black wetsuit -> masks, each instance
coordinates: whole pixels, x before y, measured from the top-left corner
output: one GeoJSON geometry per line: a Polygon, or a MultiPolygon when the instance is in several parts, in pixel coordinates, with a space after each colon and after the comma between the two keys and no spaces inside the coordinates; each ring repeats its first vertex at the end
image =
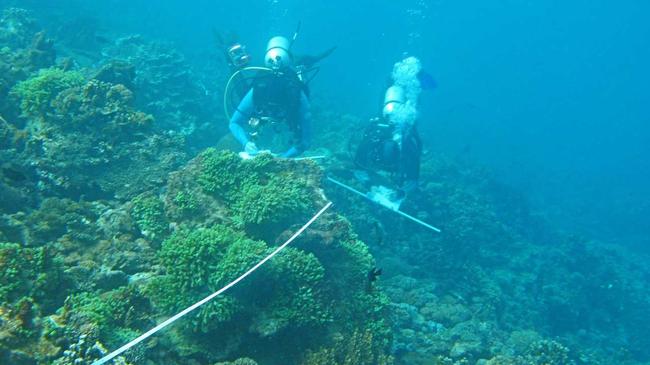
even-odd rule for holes
{"type": "Polygon", "coordinates": [[[419,178],[420,168],[420,161],[422,150],[421,140],[415,127],[406,128],[402,136],[402,143],[401,148],[393,138],[396,126],[393,124],[384,120],[378,119],[373,121],[366,129],[362,140],[358,147],[355,158],[355,164],[360,168],[368,170],[376,170],[385,171],[391,173],[396,184],[401,188],[416,183],[419,178]]]}

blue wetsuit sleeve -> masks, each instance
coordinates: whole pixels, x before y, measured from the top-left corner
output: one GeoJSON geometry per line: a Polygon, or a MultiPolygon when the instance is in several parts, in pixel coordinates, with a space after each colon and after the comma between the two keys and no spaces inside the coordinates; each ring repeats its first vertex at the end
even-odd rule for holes
{"type": "Polygon", "coordinates": [[[229,128],[234,137],[244,146],[250,141],[245,130],[243,126],[248,118],[252,115],[254,110],[253,95],[253,90],[251,89],[244,97],[238,106],[229,123],[229,128]]]}
{"type": "Polygon", "coordinates": [[[296,145],[292,146],[284,153],[280,156],[289,158],[297,156],[310,147],[312,134],[311,127],[311,119],[310,104],[308,99],[304,92],[301,92],[300,105],[299,112],[300,134],[298,143],[296,145]]]}

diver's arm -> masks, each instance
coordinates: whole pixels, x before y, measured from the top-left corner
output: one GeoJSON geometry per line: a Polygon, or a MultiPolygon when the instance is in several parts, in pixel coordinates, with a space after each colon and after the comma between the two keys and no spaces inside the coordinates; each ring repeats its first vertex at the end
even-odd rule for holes
{"type": "Polygon", "coordinates": [[[246,132],[243,127],[245,123],[247,118],[250,118],[254,110],[253,95],[253,90],[251,89],[244,97],[238,106],[235,112],[232,116],[229,124],[229,128],[234,137],[245,147],[249,140],[248,136],[246,132]]]}
{"type": "Polygon", "coordinates": [[[301,92],[299,115],[300,131],[301,132],[300,139],[296,145],[290,147],[282,156],[288,158],[294,157],[300,154],[310,147],[311,141],[311,119],[310,104],[308,99],[304,92],[301,92]]]}

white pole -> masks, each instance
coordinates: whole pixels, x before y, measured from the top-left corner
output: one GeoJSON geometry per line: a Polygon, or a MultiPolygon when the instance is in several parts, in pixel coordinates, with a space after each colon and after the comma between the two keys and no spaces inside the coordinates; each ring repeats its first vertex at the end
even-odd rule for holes
{"type": "MultiPolygon", "coordinates": [[[[427,228],[439,233],[441,232],[441,230],[421,220],[401,211],[398,209],[394,210],[386,207],[388,209],[395,212],[400,215],[427,228]]],[[[328,176],[327,179],[331,182],[350,191],[367,199],[384,207],[384,205],[378,203],[373,200],[367,195],[358,190],[351,187],[328,176]]]]}

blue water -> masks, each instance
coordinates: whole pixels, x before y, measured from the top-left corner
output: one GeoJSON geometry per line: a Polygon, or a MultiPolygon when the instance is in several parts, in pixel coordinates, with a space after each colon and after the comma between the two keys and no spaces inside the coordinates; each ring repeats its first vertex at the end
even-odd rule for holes
{"type": "Polygon", "coordinates": [[[95,2],[24,2],[49,14],[45,19],[56,22],[75,14],[96,18],[105,34],[139,33],[173,42],[197,65],[215,58],[212,30],[235,32],[257,58],[269,37],[276,34],[292,35],[299,21],[303,23],[295,49],[305,53],[317,53],[335,44],[339,49],[323,63],[321,73],[313,83],[314,97],[325,99],[338,111],[363,116],[375,115],[392,64],[404,54],[420,56],[427,71],[434,76],[439,88],[423,95],[420,126],[427,149],[486,164],[498,172],[503,180],[525,191],[562,228],[644,248],[649,243],[650,185],[650,115],[646,88],[650,83],[650,48],[647,44],[650,34],[646,16],[650,11],[650,4],[641,0],[617,4],[601,1],[433,1],[247,1],[229,2],[200,0],[192,2],[160,1],[154,6],[148,1],[112,1],[95,2]]]}

